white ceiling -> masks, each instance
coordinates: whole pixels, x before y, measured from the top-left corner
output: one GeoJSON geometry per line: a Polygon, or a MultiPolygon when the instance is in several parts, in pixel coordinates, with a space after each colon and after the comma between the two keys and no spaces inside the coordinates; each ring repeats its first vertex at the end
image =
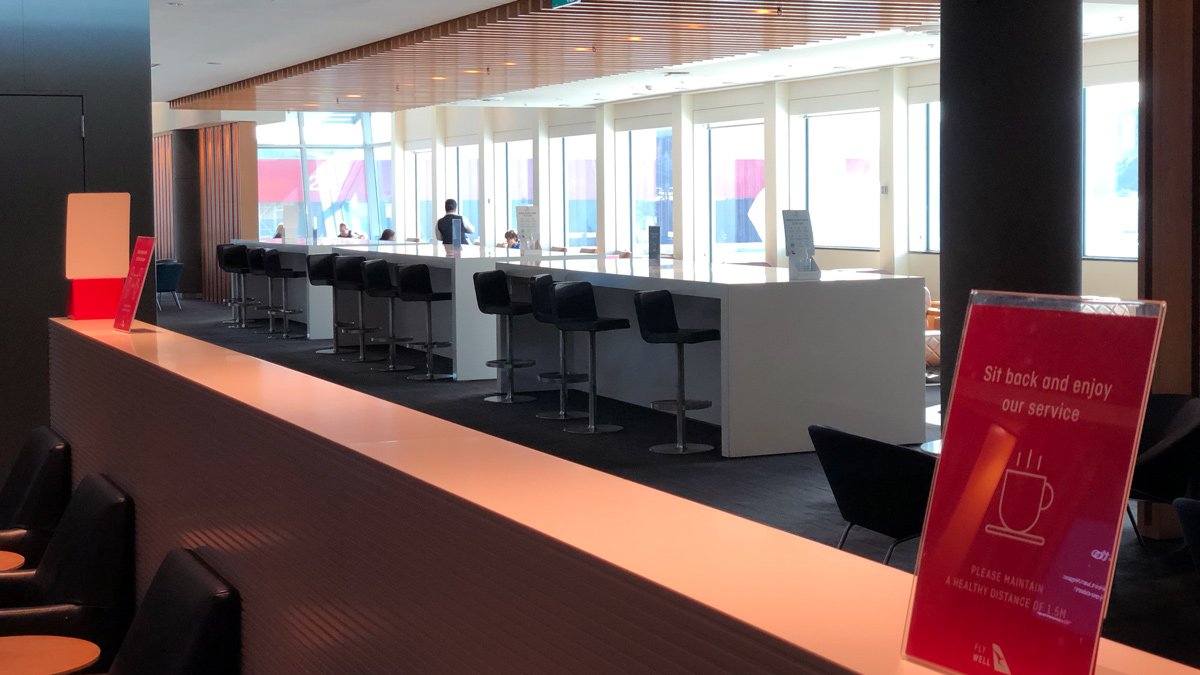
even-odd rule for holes
{"type": "MultiPolygon", "coordinates": [[[[151,0],[151,43],[153,100],[164,101],[236,81],[496,6],[498,0],[201,0],[151,0]]],[[[894,31],[807,46],[576,82],[507,94],[500,100],[460,102],[464,105],[551,107],[572,107],[680,92],[736,86],[779,79],[792,79],[938,59],[940,43],[937,25],[894,31]]],[[[1084,2],[1084,39],[1134,33],[1137,29],[1137,0],[1102,0],[1084,2]]]]}

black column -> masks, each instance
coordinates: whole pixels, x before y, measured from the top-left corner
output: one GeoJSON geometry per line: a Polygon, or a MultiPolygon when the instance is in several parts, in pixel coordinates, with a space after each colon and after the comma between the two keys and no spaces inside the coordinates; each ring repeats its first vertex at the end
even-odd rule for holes
{"type": "Polygon", "coordinates": [[[1077,0],[943,0],[941,56],[941,273],[943,402],[948,400],[969,293],[973,289],[1000,290],[1078,295],[1081,285],[1082,225],[1082,146],[1081,3],[1077,0]]]}
{"type": "Polygon", "coordinates": [[[200,294],[202,290],[201,232],[200,221],[199,166],[199,145],[198,132],[194,130],[181,130],[172,132],[171,146],[172,182],[172,223],[176,259],[184,264],[180,290],[187,294],[200,294]]]}

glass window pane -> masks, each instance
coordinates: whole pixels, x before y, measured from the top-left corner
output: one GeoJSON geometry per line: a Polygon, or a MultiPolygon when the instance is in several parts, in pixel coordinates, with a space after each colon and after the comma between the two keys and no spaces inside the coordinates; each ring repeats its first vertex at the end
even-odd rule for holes
{"type": "Polygon", "coordinates": [[[414,216],[414,228],[406,230],[406,237],[416,237],[425,243],[434,241],[432,234],[435,218],[433,206],[432,154],[430,150],[413,151],[414,181],[413,185],[414,189],[413,198],[411,203],[415,211],[414,216]]]}
{"type": "Polygon", "coordinates": [[[306,145],[320,145],[363,146],[364,138],[360,113],[324,113],[313,112],[301,114],[303,129],[304,141],[306,145]]]}
{"type": "Polygon", "coordinates": [[[1138,120],[1139,86],[1136,82],[1087,87],[1085,96],[1084,181],[1084,256],[1136,258],[1138,251],[1138,120]]]}
{"type": "Polygon", "coordinates": [[[392,139],[393,113],[387,112],[380,113],[376,112],[370,114],[371,138],[369,142],[373,144],[391,143],[392,139]]]}
{"type": "Polygon", "coordinates": [[[532,140],[524,140],[497,144],[495,157],[498,180],[498,203],[505,206],[499,215],[500,220],[494,228],[489,228],[488,239],[483,245],[490,246],[503,242],[503,233],[509,229],[516,229],[515,207],[519,205],[528,205],[533,203],[533,163],[532,159],[533,145],[532,140]]]}
{"type": "Polygon", "coordinates": [[[879,146],[879,111],[851,113],[811,116],[808,121],[809,210],[812,218],[815,243],[820,246],[879,249],[880,187],[878,168],[879,146]]]}
{"type": "Polygon", "coordinates": [[[371,231],[371,238],[375,238],[385,229],[391,229],[395,231],[397,227],[395,220],[395,177],[392,156],[392,149],[389,144],[372,148],[374,163],[376,192],[375,199],[375,205],[379,232],[371,231]]]}
{"type": "Polygon", "coordinates": [[[352,231],[366,235],[369,221],[364,168],[364,151],[360,148],[346,149],[311,149],[307,151],[307,166],[309,177],[307,204],[310,225],[322,236],[337,236],[339,223],[346,223],[352,231]]]}
{"type": "Polygon", "coordinates": [[[301,226],[303,219],[303,195],[300,150],[296,149],[274,148],[259,148],[257,161],[258,173],[258,208],[259,238],[275,237],[282,226],[284,236],[290,237],[305,236],[305,230],[301,226]]]}
{"type": "Polygon", "coordinates": [[[732,126],[709,127],[709,145],[710,219],[712,235],[712,262],[748,262],[765,260],[763,229],[765,225],[765,158],[763,124],[759,122],[732,126]]]}
{"type": "Polygon", "coordinates": [[[628,132],[628,187],[622,186],[628,202],[618,201],[618,208],[629,221],[629,241],[625,250],[629,250],[636,256],[648,255],[648,226],[655,225],[660,226],[661,257],[672,257],[674,248],[673,211],[672,130],[668,128],[635,130],[628,132]]]}
{"type": "Polygon", "coordinates": [[[549,138],[549,184],[550,188],[549,197],[549,232],[540,232],[543,248],[566,246],[566,198],[564,160],[564,152],[565,138],[549,138]]]}
{"type": "Polygon", "coordinates": [[[457,146],[456,161],[457,167],[454,190],[447,193],[451,197],[455,198],[459,204],[459,214],[476,230],[476,239],[480,229],[480,208],[479,145],[474,145],[457,146]]]}
{"type": "Polygon", "coordinates": [[[551,139],[550,150],[550,233],[542,233],[545,245],[574,247],[595,246],[597,239],[596,198],[596,139],[594,133],[551,139]]]}
{"type": "Polygon", "coordinates": [[[940,247],[940,102],[909,105],[908,151],[909,155],[908,179],[909,185],[909,250],[920,252],[937,252],[940,247]]]}
{"type": "Polygon", "coordinates": [[[287,112],[284,121],[270,124],[260,124],[256,126],[256,136],[258,145],[299,145],[299,131],[296,112],[287,112]]]}

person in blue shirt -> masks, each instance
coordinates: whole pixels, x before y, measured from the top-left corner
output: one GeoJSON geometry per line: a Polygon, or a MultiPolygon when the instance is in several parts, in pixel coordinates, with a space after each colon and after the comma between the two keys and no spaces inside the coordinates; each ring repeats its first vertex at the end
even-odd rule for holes
{"type": "Polygon", "coordinates": [[[512,249],[520,249],[519,237],[516,231],[510,229],[504,233],[505,241],[505,247],[512,249]]]}

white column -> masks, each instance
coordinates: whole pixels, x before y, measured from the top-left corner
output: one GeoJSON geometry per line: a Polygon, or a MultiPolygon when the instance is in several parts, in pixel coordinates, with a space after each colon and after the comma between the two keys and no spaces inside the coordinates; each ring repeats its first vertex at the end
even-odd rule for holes
{"type": "Polygon", "coordinates": [[[880,267],[896,274],[908,274],[908,205],[907,166],[908,162],[907,141],[907,68],[888,68],[880,71],[880,138],[879,175],[881,188],[880,203],[880,267]]]}
{"type": "Polygon", "coordinates": [[[481,116],[479,177],[480,191],[480,222],[476,225],[479,239],[481,243],[495,240],[491,232],[497,222],[496,215],[496,182],[494,136],[494,125],[491,108],[484,110],[481,116]]]}
{"type": "Polygon", "coordinates": [[[616,206],[615,149],[614,114],[614,106],[609,104],[598,107],[596,115],[596,127],[597,161],[596,172],[597,226],[597,251],[604,251],[615,248],[616,206]],[[608,246],[610,241],[614,246],[608,246]]]}
{"type": "Polygon", "coordinates": [[[788,113],[788,85],[778,81],[764,86],[765,210],[764,237],[765,260],[771,266],[787,266],[781,211],[790,207],[789,169],[788,165],[790,149],[790,127],[788,113]]]}
{"type": "Polygon", "coordinates": [[[695,222],[696,207],[695,203],[696,195],[694,188],[695,169],[694,162],[694,128],[692,118],[692,108],[693,102],[691,94],[681,94],[675,98],[676,105],[672,113],[672,186],[673,198],[672,215],[674,230],[674,258],[699,262],[702,256],[707,263],[707,227],[698,227],[695,222]]]}

